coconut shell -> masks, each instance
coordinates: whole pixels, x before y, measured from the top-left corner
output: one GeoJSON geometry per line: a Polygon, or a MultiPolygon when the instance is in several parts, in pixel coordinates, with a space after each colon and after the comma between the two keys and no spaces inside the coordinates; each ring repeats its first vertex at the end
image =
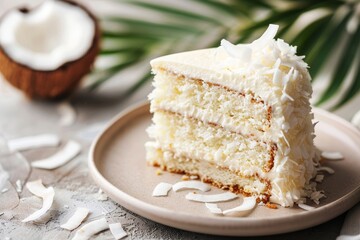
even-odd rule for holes
{"type": "MultiPolygon", "coordinates": [[[[52,99],[64,97],[73,92],[79,84],[82,77],[89,73],[99,51],[100,29],[96,18],[88,9],[81,5],[67,0],[63,0],[63,1],[77,6],[83,9],[93,20],[95,24],[95,32],[92,44],[88,51],[81,58],[64,64],[55,70],[49,71],[41,71],[32,69],[29,67],[16,62],[9,57],[0,45],[0,71],[4,76],[5,78],[10,84],[24,92],[28,97],[38,99],[52,99]]],[[[18,10],[26,14],[31,11],[23,8],[18,10]]]]}

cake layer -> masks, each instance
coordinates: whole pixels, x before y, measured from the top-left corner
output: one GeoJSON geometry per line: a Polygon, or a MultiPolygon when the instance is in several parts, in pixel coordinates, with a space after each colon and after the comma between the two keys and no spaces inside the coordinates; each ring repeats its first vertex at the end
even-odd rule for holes
{"type": "Polygon", "coordinates": [[[240,134],[228,131],[217,125],[206,123],[196,119],[182,116],[183,115],[165,111],[156,111],[153,117],[153,124],[148,130],[149,136],[157,141],[163,149],[174,151],[177,155],[195,159],[199,159],[222,166],[246,175],[263,174],[271,170],[273,166],[274,157],[276,152],[276,145],[245,137],[240,134]]]}
{"type": "Polygon", "coordinates": [[[199,176],[202,181],[210,183],[222,189],[227,189],[235,193],[240,193],[246,195],[256,195],[259,200],[266,202],[269,200],[271,186],[269,181],[261,178],[257,175],[247,176],[242,175],[225,167],[221,167],[213,163],[179,156],[170,151],[165,151],[160,148],[157,148],[155,142],[149,142],[146,144],[147,160],[148,164],[155,166],[160,166],[161,168],[170,172],[199,176]]]}
{"type": "Polygon", "coordinates": [[[150,96],[151,102],[151,111],[153,112],[158,109],[162,109],[180,113],[183,115],[193,117],[204,121],[218,124],[232,131],[240,133],[244,135],[260,135],[269,129],[271,120],[271,108],[266,106],[260,98],[255,99],[251,93],[241,93],[227,88],[218,84],[208,83],[198,79],[190,79],[180,75],[175,75],[169,72],[161,71],[154,77],[154,85],[155,89],[150,96]]]}

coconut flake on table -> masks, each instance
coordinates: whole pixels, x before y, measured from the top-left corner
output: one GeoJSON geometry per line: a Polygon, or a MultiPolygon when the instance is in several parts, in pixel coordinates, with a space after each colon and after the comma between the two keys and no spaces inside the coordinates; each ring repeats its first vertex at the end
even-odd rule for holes
{"type": "Polygon", "coordinates": [[[73,125],[76,119],[76,112],[72,105],[68,102],[66,102],[68,101],[60,103],[57,107],[57,110],[60,116],[59,124],[62,126],[68,126],[73,125]]]}
{"type": "Polygon", "coordinates": [[[244,197],[243,200],[242,204],[237,207],[222,211],[224,215],[235,216],[239,217],[248,214],[256,205],[256,198],[254,197],[244,197]]]}
{"type": "Polygon", "coordinates": [[[9,178],[9,176],[8,172],[4,170],[1,164],[0,165],[0,189],[3,189],[7,182],[9,178]]]}
{"type": "Polygon", "coordinates": [[[205,205],[208,210],[212,213],[218,215],[222,215],[222,210],[218,207],[216,203],[207,203],[206,201],[205,205]]]}
{"type": "Polygon", "coordinates": [[[8,147],[10,151],[11,152],[20,151],[39,148],[44,147],[55,147],[59,145],[60,144],[60,140],[58,136],[53,134],[42,134],[40,135],[30,136],[9,140],[7,142],[8,147]]]}
{"type": "Polygon", "coordinates": [[[184,181],[178,182],[172,186],[173,191],[177,192],[177,191],[185,189],[194,189],[199,190],[203,192],[206,192],[210,190],[211,189],[209,185],[204,183],[200,181],[196,181],[192,180],[193,181],[184,181]]]}
{"type": "Polygon", "coordinates": [[[47,158],[32,162],[31,166],[35,168],[47,169],[49,170],[57,168],[65,164],[74,158],[79,154],[81,150],[81,146],[80,144],[76,142],[71,140],[66,144],[64,148],[53,155],[47,158]]]}
{"type": "Polygon", "coordinates": [[[121,223],[111,223],[113,224],[109,224],[109,227],[112,234],[116,240],[118,240],[123,238],[128,235],[127,234],[122,227],[121,223]]]}
{"type": "Polygon", "coordinates": [[[84,225],[78,230],[77,231],[75,235],[72,239],[73,240],[85,240],[89,239],[94,235],[109,228],[109,226],[105,218],[100,218],[102,219],[95,220],[84,225]]]}
{"type": "Polygon", "coordinates": [[[157,185],[154,189],[152,193],[152,196],[155,197],[163,196],[167,196],[169,191],[171,190],[172,186],[173,185],[168,183],[162,182],[158,184],[157,185]]]}
{"type": "Polygon", "coordinates": [[[315,181],[321,183],[323,181],[324,177],[324,175],[318,174],[317,176],[316,174],[315,181]]]}
{"type": "Polygon", "coordinates": [[[74,214],[69,218],[67,222],[61,225],[60,227],[71,231],[72,230],[78,227],[83,221],[87,216],[89,212],[89,209],[81,207],[80,207],[78,208],[77,208],[74,214]]]}
{"type": "Polygon", "coordinates": [[[53,187],[45,188],[43,184],[42,183],[41,179],[38,180],[30,182],[27,183],[26,186],[30,192],[39,197],[43,200],[42,208],[38,210],[23,220],[21,221],[23,222],[27,222],[35,220],[39,218],[45,214],[51,207],[54,199],[55,193],[53,187]]]}
{"type": "Polygon", "coordinates": [[[344,157],[340,152],[324,151],[321,153],[321,157],[327,160],[340,160],[344,159],[344,157]]]}
{"type": "Polygon", "coordinates": [[[100,201],[106,201],[108,200],[108,196],[101,190],[103,189],[99,189],[99,190],[96,195],[96,199],[100,201]]]}
{"type": "Polygon", "coordinates": [[[218,202],[228,201],[234,199],[238,197],[236,194],[229,192],[219,194],[207,195],[199,194],[191,192],[192,193],[189,193],[184,197],[188,200],[199,202],[205,202],[209,203],[218,202]]]}

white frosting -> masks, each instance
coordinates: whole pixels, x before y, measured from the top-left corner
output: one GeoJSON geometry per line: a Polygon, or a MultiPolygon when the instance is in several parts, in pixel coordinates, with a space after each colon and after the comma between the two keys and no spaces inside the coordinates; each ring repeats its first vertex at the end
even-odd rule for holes
{"type": "Polygon", "coordinates": [[[315,147],[313,143],[314,129],[312,122],[313,116],[309,102],[312,92],[310,81],[310,76],[307,70],[307,66],[302,57],[296,55],[296,48],[289,45],[280,39],[273,40],[274,32],[278,27],[270,26],[269,30],[259,39],[250,44],[234,45],[224,40],[221,47],[210,49],[206,49],[170,55],[158,58],[151,61],[154,73],[166,71],[176,75],[182,75],[187,78],[198,79],[208,82],[221,85],[245,94],[255,93],[255,98],[261,98],[267,106],[271,106],[272,110],[271,128],[265,133],[269,139],[276,143],[278,148],[274,162],[274,166],[266,177],[271,180],[272,186],[271,195],[271,201],[286,206],[291,206],[306,194],[304,188],[316,172],[314,166],[315,147]]]}

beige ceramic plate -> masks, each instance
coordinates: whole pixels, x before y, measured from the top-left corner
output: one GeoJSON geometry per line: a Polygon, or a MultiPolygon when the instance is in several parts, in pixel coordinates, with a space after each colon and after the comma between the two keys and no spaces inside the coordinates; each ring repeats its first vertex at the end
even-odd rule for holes
{"type": "MultiPolygon", "coordinates": [[[[329,220],[344,212],[360,201],[360,133],[347,122],[327,112],[315,109],[315,118],[320,122],[316,127],[316,144],[321,150],[340,151],[345,156],[345,160],[329,162],[325,164],[336,171],[334,175],[327,175],[325,181],[319,186],[326,191],[327,198],[313,211],[307,211],[297,208],[281,208],[274,210],[259,205],[249,216],[242,218],[221,217],[210,214],[202,203],[188,202],[184,197],[188,191],[175,193],[170,191],[169,196],[157,198],[151,196],[154,187],[160,182],[174,183],[181,180],[181,175],[167,173],[165,172],[160,176],[156,174],[156,168],[147,166],[145,162],[145,155],[144,144],[148,139],[145,129],[151,124],[151,116],[149,112],[149,106],[146,102],[120,114],[96,140],[91,149],[89,163],[90,171],[95,181],[112,199],[128,209],[144,217],[166,225],[186,230],[210,234],[246,236],[263,235],[288,232],[311,227],[329,220]]],[[[238,205],[241,200],[236,200],[226,203],[220,203],[219,206],[224,209],[238,205]]],[[[212,187],[211,193],[221,192],[221,190],[212,187]]]]}

